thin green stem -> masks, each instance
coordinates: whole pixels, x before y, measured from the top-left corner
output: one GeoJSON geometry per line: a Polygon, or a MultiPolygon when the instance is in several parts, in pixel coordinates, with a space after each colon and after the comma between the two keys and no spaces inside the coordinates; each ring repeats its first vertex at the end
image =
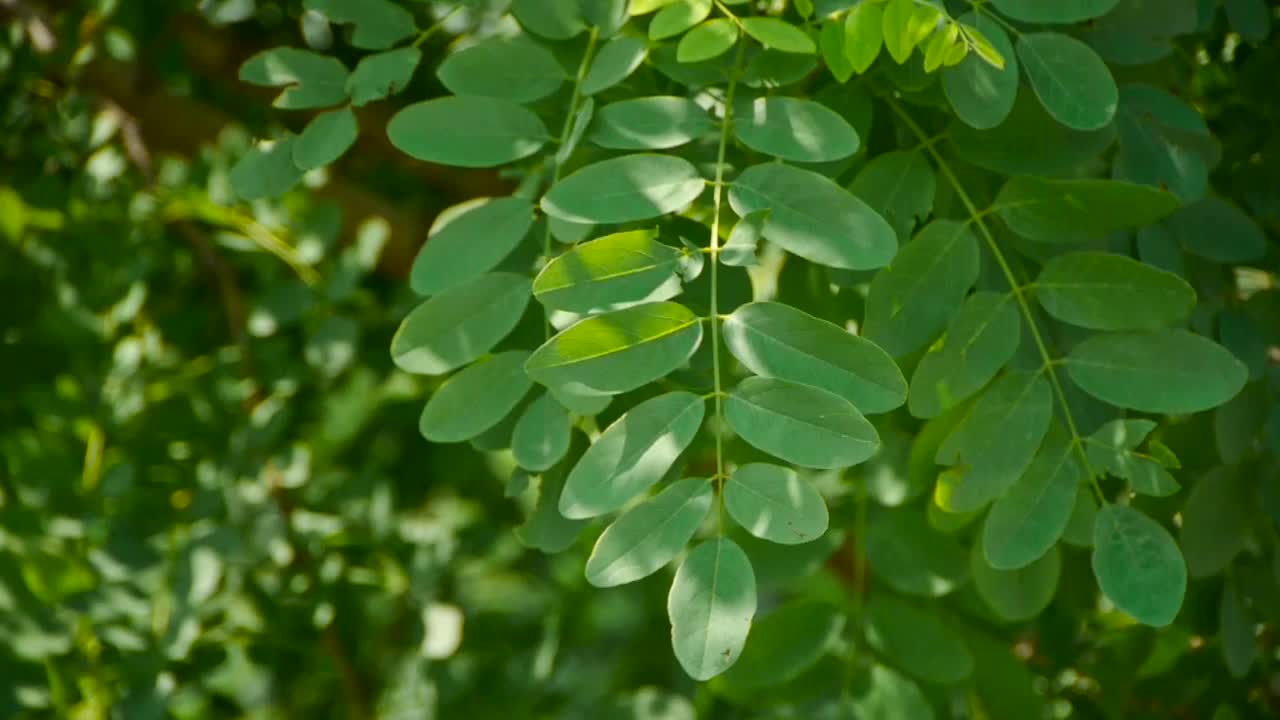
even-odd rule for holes
{"type": "MultiPolygon", "coordinates": [[[[1007,282],[1031,333],[1072,438],[1072,444],[1078,452],[1084,469],[1100,504],[1105,505],[1107,501],[1098,483],[1096,474],[1092,468],[1062,386],[1054,369],[1055,361],[1038,326],[1021,284],[978,209],[949,164],[936,148],[929,144],[927,149],[969,213],[972,224],[978,228],[1007,282]]],[[[927,139],[927,135],[901,105],[886,95],[885,100],[889,106],[921,141],[927,139]]]]}
{"type": "Polygon", "coordinates": [[[718,296],[719,264],[721,207],[724,181],[725,160],[731,132],[734,101],[739,71],[744,56],[745,42],[738,42],[734,64],[731,70],[727,87],[715,171],[715,183],[713,189],[713,214],[710,235],[710,301],[711,335],[713,362],[713,381],[715,397],[715,437],[716,455],[718,512],[720,516],[719,531],[723,535],[723,496],[724,460],[722,431],[723,419],[723,394],[720,361],[720,329],[718,296]]]}
{"type": "Polygon", "coordinates": [[[991,11],[983,6],[987,3],[974,0],[970,0],[970,4],[977,14],[986,16],[1001,25],[1015,37],[1021,36],[1022,32],[998,14],[991,11]]]}
{"type": "MultiPolygon", "coordinates": [[[[586,48],[576,75],[567,115],[562,126],[558,147],[562,147],[567,143],[576,117],[581,96],[581,87],[589,69],[598,38],[598,28],[593,26],[590,31],[586,48]]],[[[551,256],[552,238],[550,221],[545,224],[542,253],[544,260],[549,260],[551,256]]],[[[560,180],[563,162],[556,162],[550,185],[553,186],[560,180]]],[[[548,314],[544,319],[544,334],[547,339],[551,338],[552,330],[548,314]]]]}

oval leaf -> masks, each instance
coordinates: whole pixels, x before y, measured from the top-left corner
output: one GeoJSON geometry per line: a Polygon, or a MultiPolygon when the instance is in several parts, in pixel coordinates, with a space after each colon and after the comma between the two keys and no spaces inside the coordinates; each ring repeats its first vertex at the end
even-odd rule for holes
{"type": "Polygon", "coordinates": [[[695,200],[702,192],[705,182],[691,162],[678,157],[653,154],[634,154],[606,160],[584,167],[552,186],[541,202],[541,207],[549,215],[575,223],[618,223],[644,220],[680,210],[695,200]]]}
{"type": "Polygon", "coordinates": [[[685,144],[710,132],[713,124],[706,110],[691,100],[679,97],[657,96],[625,100],[609,104],[598,112],[586,138],[598,146],[613,149],[668,149],[685,144]]]}
{"type": "Polygon", "coordinates": [[[668,613],[672,628],[672,642],[675,655],[687,674],[695,680],[704,681],[727,670],[738,658],[746,641],[756,609],[756,584],[750,561],[740,548],[731,540],[722,537],[700,544],[685,558],[676,574],[668,598],[668,613]]]}
{"type": "Polygon", "coordinates": [[[1031,177],[1015,177],[1006,183],[1000,192],[993,207],[1011,230],[1031,240],[1048,243],[1076,243],[1102,237],[1111,232],[1148,225],[1167,216],[1179,207],[1179,200],[1170,193],[1146,186],[1111,180],[1060,180],[1031,177]]]}
{"type": "Polygon", "coordinates": [[[815,43],[804,31],[785,21],[776,18],[755,16],[743,18],[741,22],[742,29],[749,35],[759,41],[766,48],[788,53],[803,54],[815,54],[817,50],[815,43]]]}
{"type": "Polygon", "coordinates": [[[972,295],[966,300],[952,320],[942,341],[931,348],[921,360],[912,376],[909,394],[909,409],[913,416],[926,418],[937,416],[978,392],[1012,357],[1018,346],[1021,334],[1021,322],[1011,296],[988,292],[980,292],[972,295]]]}
{"type": "Polygon", "coordinates": [[[568,452],[571,436],[570,418],[564,408],[549,394],[544,394],[528,405],[516,422],[512,436],[511,449],[518,465],[532,472],[542,472],[554,466],[568,452]]]}
{"type": "Polygon", "coordinates": [[[594,517],[617,509],[655,483],[669,470],[700,428],[705,413],[703,397],[680,391],[658,396],[637,405],[609,426],[591,446],[569,474],[559,506],[562,515],[573,519],[594,517]]]}
{"type": "Polygon", "coordinates": [[[1119,609],[1147,626],[1162,627],[1172,622],[1181,607],[1187,584],[1186,565],[1176,543],[1166,530],[1146,515],[1128,506],[1109,504],[1097,513],[1094,530],[1092,565],[1101,590],[1119,609]]]}
{"type": "Polygon", "coordinates": [[[465,167],[492,167],[524,158],[540,150],[549,137],[545,126],[536,115],[519,105],[506,100],[478,97],[446,97],[415,103],[404,108],[393,116],[387,126],[387,135],[394,146],[415,159],[449,165],[465,167]]]}
{"type": "Polygon", "coordinates": [[[656,241],[656,230],[638,230],[608,235],[578,246],[552,260],[539,274],[533,284],[534,297],[549,309],[586,313],[615,305],[643,301],[664,285],[673,282],[684,252],[656,241]]]}
{"type": "Polygon", "coordinates": [[[1129,330],[1152,329],[1180,322],[1188,316],[1196,301],[1194,290],[1180,277],[1121,255],[1095,252],[1082,252],[1057,256],[1046,264],[1035,283],[1036,298],[1047,312],[1059,320],[1083,327],[1099,330],[1129,330]]]}
{"type": "Polygon", "coordinates": [[[702,337],[701,321],[690,310],[676,303],[663,302],[633,307],[584,319],[552,338],[533,353],[526,369],[535,381],[556,389],[566,389],[583,394],[615,394],[632,390],[662,377],[684,364],[698,347],[702,337]]]}
{"type": "Polygon", "coordinates": [[[724,485],[724,500],[726,508],[735,521],[754,536],[777,543],[791,545],[809,542],[820,537],[827,530],[828,512],[823,498],[813,486],[790,469],[765,463],[751,463],[737,469],[724,485]]]}
{"type": "Polygon", "coordinates": [[[856,153],[859,147],[859,138],[856,131],[836,112],[819,103],[801,99],[775,96],[758,99],[734,111],[733,128],[736,135],[746,146],[768,155],[799,162],[827,162],[841,159],[856,153]]]}
{"type": "Polygon", "coordinates": [[[460,442],[474,438],[499,423],[526,395],[532,384],[525,375],[522,367],[529,354],[523,351],[512,351],[498,354],[475,363],[450,378],[438,388],[425,405],[419,420],[419,431],[428,441],[440,443],[460,442]]]}
{"type": "Polygon", "coordinates": [[[734,182],[728,195],[734,211],[740,216],[763,210],[771,210],[765,225],[764,237],[787,251],[814,262],[831,267],[847,269],[872,269],[887,265],[897,251],[897,239],[894,231],[883,218],[861,200],[822,175],[781,164],[771,163],[748,168],[734,182]]]}
{"type": "Polygon", "coordinates": [[[1082,389],[1099,399],[1119,407],[1154,413],[1183,414],[1203,411],[1223,404],[1236,395],[1247,381],[1248,370],[1229,351],[1208,339],[1181,329],[1167,329],[1152,332],[1099,335],[1088,339],[1076,346],[1065,361],[1070,378],[1082,389]]]}
{"type": "Polygon", "coordinates": [[[436,73],[442,84],[455,95],[500,98],[520,103],[527,103],[549,96],[557,91],[565,78],[565,72],[549,50],[526,40],[510,40],[503,38],[491,38],[449,55],[440,65],[436,73]]]}
{"type": "Polygon", "coordinates": [[[441,293],[419,305],[402,322],[391,342],[392,358],[396,365],[407,372],[430,375],[442,374],[466,364],[488,352],[513,329],[523,314],[529,298],[530,281],[522,276],[510,273],[490,273],[441,293]]]}
{"type": "Polygon", "coordinates": [[[358,133],[356,118],[350,108],[322,113],[314,117],[294,143],[292,149],[292,158],[298,169],[308,171],[332,163],[342,156],[356,140],[358,133]]]}
{"type": "Polygon", "coordinates": [[[1056,32],[1025,33],[1018,38],[1016,49],[1033,90],[1048,113],[1065,126],[1078,130],[1094,130],[1107,126],[1115,116],[1119,99],[1118,89],[1109,69],[1093,49],[1072,37],[1056,32]]]}
{"type": "Polygon", "coordinates": [[[1032,461],[1049,426],[1052,412],[1052,395],[1049,383],[1040,373],[1011,372],[993,384],[978,400],[954,432],[944,441],[935,458],[938,463],[953,466],[939,477],[935,500],[939,507],[953,513],[964,513],[977,510],[1001,495],[1020,478],[1032,461]]]}
{"type": "Polygon", "coordinates": [[[875,453],[879,446],[879,438],[874,428],[851,403],[841,397],[813,387],[771,378],[747,378],[728,394],[725,405],[725,418],[731,428],[747,442],[759,449],[799,466],[817,468],[842,468],[862,462],[875,453]]]}
{"type": "Polygon", "coordinates": [[[940,597],[953,591],[966,581],[966,559],[963,549],[952,536],[943,533],[930,526],[925,515],[916,508],[905,508],[876,514],[869,522],[865,541],[867,559],[873,573],[896,591],[907,594],[928,597],[940,597]]]}
{"type": "Polygon", "coordinates": [[[890,266],[878,271],[871,284],[867,298],[863,335],[896,358],[915,351],[936,337],[959,307],[977,278],[979,270],[979,253],[976,239],[965,224],[947,220],[939,220],[931,223],[900,250],[890,266]]]}
{"type": "Polygon", "coordinates": [[[835,325],[788,306],[770,302],[758,302],[741,306],[723,322],[724,343],[735,357],[756,374],[814,386],[843,397],[867,414],[886,412],[900,406],[906,400],[907,384],[893,360],[876,345],[835,325]]]}
{"type": "Polygon", "coordinates": [[[532,225],[534,217],[533,205],[527,200],[519,197],[481,198],[468,201],[445,210],[436,219],[410,270],[410,284],[413,290],[422,295],[433,295],[463,283],[495,267],[518,246],[532,225]]]}
{"type": "Polygon", "coordinates": [[[647,54],[647,45],[641,38],[624,35],[615,38],[603,47],[591,66],[590,70],[582,82],[581,91],[582,95],[592,95],[621,83],[635,71],[644,60],[647,54]]]}
{"type": "Polygon", "coordinates": [[[1051,429],[1043,446],[1032,463],[1015,484],[993,504],[986,518],[982,535],[986,562],[993,568],[1007,570],[1024,567],[1039,558],[1053,546],[1066,529],[1083,475],[1075,450],[1064,431],[1056,427],[1051,429]]]}
{"type": "Polygon", "coordinates": [[[992,5],[1002,13],[1012,19],[1030,23],[1069,24],[1105,15],[1115,8],[1120,0],[1077,0],[1053,2],[1042,0],[992,0],[992,5]]]}
{"type": "Polygon", "coordinates": [[[943,90],[957,117],[968,126],[977,129],[990,129],[998,126],[1006,119],[1014,106],[1019,86],[1019,68],[1013,45],[1003,27],[985,15],[970,13],[961,18],[962,22],[969,24],[984,36],[1004,60],[1004,68],[998,68],[977,54],[971,54],[954,67],[943,68],[941,76],[943,90]]]}
{"type": "Polygon", "coordinates": [[[1048,606],[1057,590],[1061,568],[1061,556],[1056,546],[1052,547],[1038,559],[1020,569],[1004,570],[991,567],[985,560],[982,542],[977,542],[972,549],[970,565],[975,587],[985,603],[1001,618],[1011,621],[1022,621],[1035,617],[1048,606]]]}
{"type": "Polygon", "coordinates": [[[677,481],[662,492],[629,510],[612,523],[599,537],[586,564],[585,575],[590,584],[599,587],[611,587],[636,581],[652,574],[674,559],[684,548],[708,513],[713,501],[712,484],[704,477],[677,481]]]}

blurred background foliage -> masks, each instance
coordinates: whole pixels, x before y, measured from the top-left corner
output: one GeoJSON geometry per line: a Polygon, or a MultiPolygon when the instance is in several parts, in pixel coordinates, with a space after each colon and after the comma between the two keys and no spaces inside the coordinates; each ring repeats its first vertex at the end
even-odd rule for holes
{"type": "MultiPolygon", "coordinates": [[[[304,42],[341,58],[349,51],[340,28],[301,12],[300,2],[261,0],[0,0],[0,610],[0,718],[660,718],[786,716],[786,702],[822,691],[822,675],[811,672],[752,704],[731,706],[686,678],[670,657],[662,582],[592,592],[581,575],[588,546],[551,556],[523,547],[513,531],[528,510],[508,462],[465,445],[431,446],[415,427],[429,383],[395,370],[386,351],[397,324],[414,303],[404,277],[435,213],[468,198],[509,192],[509,180],[494,173],[441,168],[409,160],[393,150],[380,129],[400,104],[442,94],[433,72],[419,72],[402,99],[359,109],[362,132],[355,150],[278,201],[236,204],[227,171],[255,138],[307,120],[270,111],[271,91],[238,82],[239,63],[263,48],[304,42]]],[[[978,642],[972,649],[994,669],[977,683],[997,719],[1047,704],[1053,716],[1207,718],[1227,702],[1248,718],[1280,711],[1280,668],[1272,635],[1245,682],[1230,679],[1217,640],[1220,586],[1192,590],[1180,629],[1163,633],[1091,616],[1095,596],[1086,563],[1070,563],[1056,604],[1009,640],[1024,664],[978,642]]],[[[1221,13],[1205,33],[1180,40],[1198,105],[1222,146],[1212,183],[1275,236],[1280,232],[1280,33],[1258,46],[1242,42],[1221,13]]],[[[754,548],[762,589],[826,564],[802,583],[812,597],[842,595],[851,551],[837,530],[800,556],[754,548]]],[[[459,35],[493,32],[506,3],[490,0],[451,14],[451,5],[407,1],[423,27],[449,15],[423,46],[431,69],[459,35]]],[[[1256,328],[1239,342],[1280,346],[1280,292],[1263,287],[1237,311],[1256,328]]],[[[1240,563],[1241,585],[1261,594],[1252,604],[1274,625],[1280,602],[1260,578],[1275,569],[1240,563]]],[[[1273,448],[1280,445],[1280,420],[1241,408],[1243,423],[1273,448]]],[[[965,696],[933,698],[956,716],[972,716],[965,696]]],[[[1180,432],[1213,434],[1207,414],[1180,432]]]]}

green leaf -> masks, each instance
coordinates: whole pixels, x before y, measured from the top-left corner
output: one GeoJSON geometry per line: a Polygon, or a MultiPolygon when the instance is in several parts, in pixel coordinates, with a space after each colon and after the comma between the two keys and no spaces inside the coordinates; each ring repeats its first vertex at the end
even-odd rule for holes
{"type": "Polygon", "coordinates": [[[468,281],[494,268],[520,244],[533,224],[533,206],[528,200],[518,197],[477,198],[446,209],[437,216],[410,270],[410,287],[420,295],[434,295],[468,281]]]}
{"type": "Polygon", "coordinates": [[[416,34],[417,30],[413,17],[408,11],[390,0],[304,0],[303,8],[319,12],[335,23],[354,24],[354,32],[351,37],[351,44],[356,48],[372,50],[385,50],[416,34]]]}
{"type": "Polygon", "coordinates": [[[573,440],[570,451],[566,458],[549,471],[543,474],[540,479],[536,504],[523,525],[516,529],[515,534],[518,540],[526,546],[547,553],[558,553],[572,545],[589,521],[564,519],[557,509],[559,499],[568,469],[574,458],[580,456],[586,444],[585,437],[578,433],[573,440]]]}
{"type": "Polygon", "coordinates": [[[1048,551],[1027,565],[1017,569],[1004,570],[991,567],[984,558],[983,542],[976,542],[970,555],[970,565],[975,587],[983,601],[1002,619],[1010,621],[1022,621],[1031,619],[1042,612],[1050,603],[1057,590],[1061,567],[1061,559],[1057,546],[1051,546],[1048,551]]]}
{"type": "Polygon", "coordinates": [[[1203,198],[1208,188],[1208,174],[1210,165],[1217,162],[1215,143],[1199,111],[1184,101],[1159,88],[1142,84],[1128,84],[1120,89],[1120,104],[1116,120],[1120,149],[1114,164],[1113,173],[1115,178],[1167,189],[1189,204],[1203,198]]]}
{"type": "Polygon", "coordinates": [[[1266,253],[1267,243],[1265,235],[1253,219],[1239,208],[1217,197],[1208,197],[1198,202],[1187,206],[1168,218],[1166,225],[1178,241],[1188,252],[1216,263],[1225,264],[1246,263],[1262,259],[1266,253]]]}
{"type": "Polygon", "coordinates": [[[657,230],[636,230],[608,235],[577,246],[573,249],[555,258],[538,274],[533,284],[534,297],[549,309],[583,313],[606,309],[611,306],[644,301],[665,285],[675,284],[677,291],[679,287],[676,272],[684,255],[681,251],[656,241],[657,230]]]}
{"type": "Polygon", "coordinates": [[[366,56],[359,61],[347,80],[345,90],[350,95],[352,106],[359,107],[377,101],[398,93],[407,87],[413,76],[421,59],[421,51],[416,48],[406,47],[366,56]]]}
{"type": "Polygon", "coordinates": [[[852,77],[854,69],[846,55],[845,44],[845,33],[844,24],[837,20],[830,20],[822,25],[819,37],[819,52],[825,65],[839,83],[845,83],[852,77]]]}
{"type": "Polygon", "coordinates": [[[854,72],[864,74],[880,53],[884,40],[883,24],[884,20],[884,8],[882,4],[873,2],[860,2],[848,11],[844,27],[844,43],[845,55],[854,72]]]}
{"type": "Polygon", "coordinates": [[[933,708],[918,686],[908,678],[880,664],[873,664],[870,668],[854,677],[849,703],[857,718],[874,718],[878,720],[934,720],[935,716],[933,708]]]}
{"type": "Polygon", "coordinates": [[[898,247],[893,230],[884,219],[862,201],[822,175],[782,164],[771,163],[751,167],[737,177],[730,189],[729,198],[734,211],[740,216],[763,210],[771,210],[764,229],[765,238],[796,255],[829,267],[860,270],[882,267],[890,262],[898,247]]]}
{"type": "Polygon", "coordinates": [[[552,40],[563,40],[571,38],[586,30],[586,24],[580,3],[561,0],[511,0],[511,12],[523,27],[533,34],[552,40]]]}
{"type": "Polygon", "coordinates": [[[1065,173],[1087,162],[1102,153],[1115,140],[1115,130],[1109,126],[1101,130],[1087,131],[1074,130],[1054,121],[1030,93],[1023,92],[1018,95],[1008,117],[995,128],[978,130],[962,122],[953,122],[948,131],[951,146],[959,157],[967,162],[1008,175],[1048,175],[1065,173]]]}
{"type": "Polygon", "coordinates": [[[296,185],[302,179],[303,171],[297,167],[293,159],[293,150],[297,142],[297,135],[287,134],[274,142],[257,144],[238,160],[229,173],[229,181],[237,196],[245,201],[281,195],[296,185]]]}
{"type": "Polygon", "coordinates": [[[586,564],[585,576],[595,587],[611,587],[636,581],[648,576],[667,565],[683,550],[709,512],[713,502],[712,483],[704,478],[692,478],[675,482],[659,494],[632,508],[615,520],[599,537],[586,564]]]}
{"type": "Polygon", "coordinates": [[[532,472],[541,472],[549,469],[562,459],[568,450],[571,437],[570,419],[564,408],[550,395],[544,393],[527,406],[516,423],[512,437],[512,449],[515,460],[519,466],[532,472]]]}
{"type": "Polygon", "coordinates": [[[438,388],[425,405],[419,420],[419,429],[424,438],[432,442],[441,443],[460,442],[474,438],[495,425],[510,413],[528,392],[532,384],[524,374],[522,367],[529,354],[524,351],[511,351],[497,354],[477,362],[454,375],[438,388]]]}
{"type": "Polygon", "coordinates": [[[584,394],[615,394],[635,389],[665,376],[688,361],[700,343],[702,336],[701,321],[690,310],[676,303],[664,302],[638,306],[587,318],[578,322],[549,340],[533,353],[526,370],[535,381],[555,389],[567,389],[584,394]]]}
{"type": "Polygon", "coordinates": [[[300,170],[307,171],[332,163],[344,154],[356,140],[358,129],[355,117],[350,108],[322,113],[313,118],[292,146],[292,156],[294,162],[300,170]]]}
{"type": "Polygon", "coordinates": [[[932,168],[921,152],[905,151],[892,151],[877,155],[861,169],[849,188],[852,193],[862,199],[893,226],[900,244],[909,240],[917,222],[926,219],[933,211],[936,181],[932,168]]]}
{"type": "Polygon", "coordinates": [[[931,526],[919,508],[910,507],[879,513],[873,516],[867,527],[864,547],[871,571],[888,586],[901,593],[926,597],[939,597],[950,593],[967,581],[967,559],[961,546],[949,535],[943,534],[931,526]]]}
{"type": "Polygon", "coordinates": [[[816,663],[843,629],[845,618],[832,607],[812,601],[799,601],[789,603],[758,619],[751,628],[750,641],[739,659],[721,679],[722,686],[731,694],[744,695],[752,691],[781,685],[799,676],[816,663]]]}
{"type": "Polygon", "coordinates": [[[1017,40],[1016,49],[1033,90],[1049,114],[1065,126],[1078,130],[1096,130],[1109,125],[1115,115],[1119,99],[1118,90],[1110,71],[1093,49],[1072,37],[1056,32],[1023,33],[1017,40]]]}
{"type": "Polygon", "coordinates": [[[874,427],[845,399],[820,389],[772,378],[746,378],[729,393],[725,403],[725,418],[729,425],[742,439],[759,449],[795,465],[816,468],[839,468],[858,464],[873,455],[879,446],[879,439],[874,427]]]}
{"type": "Polygon", "coordinates": [[[913,0],[889,0],[883,12],[882,23],[882,34],[884,47],[899,66],[907,61],[915,47],[917,40],[910,24],[917,8],[913,0]]]}
{"type": "Polygon", "coordinates": [[[1098,512],[1095,523],[1092,565],[1101,590],[1116,607],[1144,624],[1160,628],[1171,623],[1181,607],[1187,584],[1187,569],[1177,545],[1166,530],[1146,515],[1128,506],[1108,504],[1098,512]]]}
{"type": "Polygon", "coordinates": [[[723,487],[725,507],[736,522],[754,536],[777,543],[789,545],[809,542],[822,536],[828,525],[828,513],[824,500],[815,487],[789,468],[763,463],[750,463],[735,470],[723,487]]]}
{"type": "Polygon", "coordinates": [[[1172,194],[1145,186],[1110,180],[1058,180],[1030,177],[1015,177],[1008,181],[1001,190],[993,207],[1011,230],[1033,241],[1062,244],[1083,242],[1120,230],[1138,227],[1156,222],[1178,209],[1180,203],[1172,194]]]}
{"type": "Polygon", "coordinates": [[[1167,329],[1149,332],[1121,333],[1095,336],[1077,345],[1065,361],[1070,377],[1081,389],[1099,399],[1119,407],[1154,413],[1185,414],[1207,410],[1227,402],[1242,389],[1247,379],[1247,369],[1228,351],[1210,340],[1181,329],[1167,329]]]}
{"type": "Polygon", "coordinates": [[[972,656],[974,669],[971,681],[976,692],[967,696],[976,706],[973,710],[989,718],[1045,718],[1048,714],[1046,696],[1039,689],[1039,681],[1030,664],[1018,656],[1005,637],[990,635],[957,623],[956,627],[972,656]]]}
{"type": "Polygon", "coordinates": [[[392,117],[387,127],[388,138],[397,149],[418,160],[462,167],[490,167],[505,164],[531,155],[541,149],[549,138],[546,127],[538,117],[518,104],[501,99],[477,97],[446,97],[416,103],[403,108],[392,117]]]}
{"type": "Polygon", "coordinates": [[[1011,19],[1031,23],[1056,24],[1068,24],[1099,17],[1107,14],[1118,4],[1119,0],[1074,0],[1058,2],[1046,2],[1042,0],[990,0],[996,9],[1011,19]]]}
{"type": "Polygon", "coordinates": [[[996,382],[977,400],[967,416],[942,445],[936,457],[938,463],[953,466],[940,475],[935,500],[941,508],[954,513],[975,511],[1005,493],[1024,473],[1032,461],[1048,428],[1052,413],[1052,394],[1048,381],[1039,373],[1011,372],[996,382]]]}
{"type": "Polygon", "coordinates": [[[627,21],[629,17],[628,10],[629,0],[579,0],[583,18],[589,25],[597,28],[601,37],[609,37],[615,34],[627,21]]]}
{"type": "Polygon", "coordinates": [[[568,221],[582,223],[620,223],[644,220],[677,211],[692,203],[703,191],[706,183],[695,166],[683,158],[665,155],[643,153],[617,157],[592,164],[580,169],[552,186],[541,201],[541,207],[546,214],[568,221]]]}
{"type": "Polygon", "coordinates": [[[1254,621],[1249,616],[1247,608],[1231,583],[1224,584],[1219,613],[1221,641],[1223,654],[1228,670],[1234,678],[1244,678],[1258,655],[1254,621]]]}
{"type": "Polygon", "coordinates": [[[681,34],[703,21],[710,15],[713,5],[712,0],[676,0],[661,9],[649,24],[649,38],[656,41],[681,34]]]}
{"type": "Polygon", "coordinates": [[[695,680],[704,681],[723,672],[733,665],[742,651],[756,610],[756,586],[750,560],[732,540],[722,537],[700,544],[685,558],[675,576],[668,599],[668,613],[672,627],[672,643],[675,654],[685,672],[695,680]]]}
{"type": "Polygon", "coordinates": [[[623,35],[615,38],[605,45],[592,63],[591,68],[582,82],[581,93],[589,96],[615,86],[625,80],[643,63],[648,51],[647,45],[643,39],[631,36],[623,35]]]}
{"type": "Polygon", "coordinates": [[[837,326],[786,305],[770,302],[758,302],[741,306],[724,321],[723,332],[725,344],[733,355],[754,373],[817,387],[845,398],[866,414],[886,412],[902,405],[906,398],[906,382],[893,360],[876,345],[837,326]]]}
{"type": "Polygon", "coordinates": [[[526,40],[498,38],[491,38],[451,54],[440,65],[436,74],[444,87],[456,95],[498,98],[520,103],[528,103],[551,95],[557,91],[565,79],[565,72],[552,53],[541,46],[526,40]]]}
{"type": "Polygon", "coordinates": [[[777,18],[758,16],[744,17],[741,22],[743,31],[761,43],[765,48],[793,54],[816,54],[817,48],[810,36],[799,28],[787,22],[777,18]]]}
{"type": "Polygon", "coordinates": [[[1071,513],[1061,538],[1063,542],[1079,547],[1091,547],[1093,542],[1093,529],[1098,508],[1092,495],[1081,485],[1077,490],[1075,502],[1070,511],[1071,513]]]}
{"type": "Polygon", "coordinates": [[[1062,535],[1067,526],[1083,474],[1075,450],[1065,431],[1055,425],[1050,430],[1041,449],[1029,467],[1009,490],[997,499],[988,513],[983,527],[982,540],[986,562],[996,569],[1013,570],[1027,566],[1045,554],[1062,535]]]}
{"type": "Polygon", "coordinates": [[[751,267],[759,264],[759,259],[756,254],[769,213],[768,209],[748,214],[740,219],[735,225],[724,245],[718,249],[718,261],[724,265],[739,267],[751,267]]]}
{"type": "Polygon", "coordinates": [[[530,296],[530,281],[525,277],[511,273],[490,273],[440,293],[416,307],[403,321],[392,340],[391,349],[392,358],[398,367],[410,373],[433,375],[443,374],[468,363],[488,352],[514,328],[524,311],[530,296]]]}
{"type": "Polygon", "coordinates": [[[680,146],[709,133],[714,125],[704,109],[691,100],[679,97],[656,96],[624,100],[606,105],[597,114],[587,136],[588,140],[602,147],[612,149],[668,149],[680,146]]]}
{"type": "Polygon", "coordinates": [[[865,613],[867,643],[886,660],[912,675],[926,681],[943,684],[955,684],[967,678],[973,671],[972,657],[959,636],[947,627],[936,612],[881,593],[873,593],[869,596],[865,613]]]}
{"type": "Polygon", "coordinates": [[[1253,536],[1251,520],[1257,502],[1256,496],[1239,472],[1221,466],[1204,475],[1194,485],[1183,509],[1180,536],[1181,545],[1191,576],[1195,578],[1209,577],[1223,572],[1235,557],[1250,544],[1253,536]]]}
{"type": "Polygon", "coordinates": [[[819,103],[802,99],[773,96],[755,99],[750,105],[742,105],[735,111],[733,126],[735,134],[744,145],[761,153],[798,162],[830,162],[853,155],[859,148],[859,138],[855,130],[836,112],[819,103]]]}
{"type": "Polygon", "coordinates": [[[1180,487],[1166,469],[1151,455],[1137,452],[1136,449],[1156,425],[1149,420],[1114,420],[1104,425],[1085,440],[1090,464],[1099,471],[1104,471],[1117,477],[1129,480],[1132,489],[1138,493],[1157,496],[1167,496],[1176,492],[1180,487]]]}
{"type": "Polygon", "coordinates": [[[705,399],[691,393],[676,391],[650,399],[634,407],[609,426],[591,446],[570,473],[559,506],[561,513],[570,518],[589,518],[616,510],[661,479],[696,435],[704,417],[705,399]]]}
{"type": "Polygon", "coordinates": [[[979,254],[977,242],[965,223],[938,219],[926,226],[913,241],[905,244],[888,267],[878,271],[872,282],[867,296],[863,335],[895,357],[909,354],[937,336],[960,306],[979,274],[979,254]]]}
{"type": "Polygon", "coordinates": [[[1096,330],[1127,330],[1152,329],[1177,323],[1185,319],[1195,305],[1195,291],[1178,276],[1124,256],[1097,252],[1080,252],[1059,255],[1047,263],[1035,282],[1036,299],[1049,314],[1062,321],[1096,330]]]}
{"type": "Polygon", "coordinates": [[[677,47],[677,60],[682,63],[702,62],[719,56],[734,46],[738,38],[738,27],[732,20],[725,18],[718,18],[703,22],[688,32],[680,41],[677,47]]]}
{"type": "Polygon", "coordinates": [[[909,395],[909,411],[916,417],[935,417],[978,392],[1012,357],[1019,344],[1021,332],[1021,320],[1010,295],[979,291],[968,297],[950,322],[946,333],[920,361],[911,379],[909,395]]]}
{"type": "Polygon", "coordinates": [[[239,80],[253,85],[285,88],[272,104],[280,109],[304,109],[328,107],[346,101],[346,85],[348,74],[346,67],[337,59],[306,50],[286,47],[279,47],[263,51],[246,60],[240,67],[239,80]]]}

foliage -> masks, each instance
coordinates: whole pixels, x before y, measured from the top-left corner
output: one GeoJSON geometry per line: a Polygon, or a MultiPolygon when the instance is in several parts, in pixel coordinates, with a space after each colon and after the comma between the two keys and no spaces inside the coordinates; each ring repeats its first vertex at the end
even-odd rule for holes
{"type": "MultiPolygon", "coordinates": [[[[0,197],[7,303],[3,449],[0,664],[14,689],[0,704],[15,717],[1204,717],[1266,717],[1278,711],[1275,622],[1280,603],[1280,155],[1271,8],[1259,0],[1087,0],[1062,4],[1015,0],[478,0],[454,1],[200,2],[203,21],[266,34],[238,67],[238,87],[267,88],[238,110],[263,140],[229,128],[191,157],[150,158],[148,125],[92,81],[96,51],[133,62],[147,33],[191,10],[98,2],[56,12],[19,2],[0,56],[8,76],[0,197]],[[415,260],[396,253],[400,207],[436,213],[415,260]],[[449,165],[431,196],[413,178],[449,165]],[[390,202],[356,206],[368,186],[390,202]]],[[[169,82],[218,99],[177,69],[169,82]]]]}

